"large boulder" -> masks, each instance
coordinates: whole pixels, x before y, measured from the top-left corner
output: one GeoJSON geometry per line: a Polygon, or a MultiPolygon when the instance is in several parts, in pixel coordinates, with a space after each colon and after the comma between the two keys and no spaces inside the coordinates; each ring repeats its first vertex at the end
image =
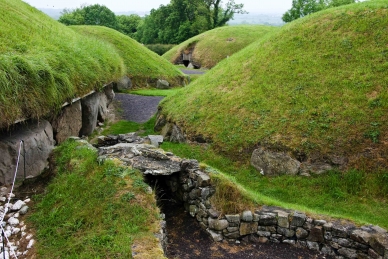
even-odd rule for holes
{"type": "Polygon", "coordinates": [[[87,136],[91,134],[94,130],[96,128],[98,115],[99,107],[99,100],[101,96],[101,93],[93,93],[82,99],[81,98],[82,112],[82,127],[79,134],[81,136],[87,136]]]}
{"type": "Polygon", "coordinates": [[[171,88],[169,82],[168,82],[165,80],[158,79],[156,86],[156,88],[161,89],[167,89],[171,88]]]}
{"type": "Polygon", "coordinates": [[[131,79],[127,76],[125,76],[123,77],[116,82],[116,86],[117,90],[121,91],[123,90],[127,90],[132,88],[132,83],[131,79]]]}
{"type": "Polygon", "coordinates": [[[0,180],[1,184],[8,184],[12,183],[16,167],[20,145],[20,141],[24,140],[24,147],[21,148],[21,155],[16,179],[20,180],[25,178],[36,177],[45,169],[48,164],[47,160],[55,144],[53,137],[53,129],[51,125],[48,121],[43,120],[38,122],[30,122],[23,125],[16,126],[12,131],[8,131],[0,134],[0,180]]]}
{"type": "Polygon", "coordinates": [[[286,153],[282,152],[275,152],[270,150],[266,150],[261,147],[253,151],[251,158],[251,162],[252,166],[259,170],[262,174],[270,176],[275,176],[285,174],[295,175],[299,173],[300,166],[300,162],[298,160],[294,159],[286,153]]]}
{"type": "Polygon", "coordinates": [[[60,114],[52,121],[52,125],[54,133],[55,139],[57,142],[59,144],[63,142],[70,136],[78,136],[80,131],[82,127],[82,114],[81,101],[79,100],[67,106],[62,109],[60,114]]]}

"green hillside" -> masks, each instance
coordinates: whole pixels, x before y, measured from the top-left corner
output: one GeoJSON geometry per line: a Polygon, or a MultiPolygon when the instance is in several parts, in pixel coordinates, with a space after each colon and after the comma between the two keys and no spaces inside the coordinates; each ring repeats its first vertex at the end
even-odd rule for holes
{"type": "MultiPolygon", "coordinates": [[[[39,118],[59,109],[63,103],[72,98],[84,95],[92,90],[97,90],[105,84],[118,79],[126,74],[138,78],[143,77],[155,82],[155,77],[169,79],[172,84],[181,83],[183,75],[169,63],[153,54],[149,50],[125,36],[104,28],[90,28],[91,33],[109,35],[109,41],[84,36],[52,19],[40,11],[19,0],[0,0],[0,128],[9,126],[17,120],[25,118],[39,118]]],[[[88,30],[80,28],[75,30],[84,31],[88,30]]]]}
{"type": "Polygon", "coordinates": [[[258,25],[243,25],[239,26],[227,26],[221,27],[205,32],[186,41],[178,45],[167,52],[162,56],[174,64],[179,59],[183,51],[194,48],[192,55],[193,60],[198,64],[206,68],[211,68],[228,56],[230,56],[252,43],[262,38],[267,33],[277,30],[278,27],[258,25]]]}
{"type": "Polygon", "coordinates": [[[88,36],[110,43],[117,51],[122,58],[125,66],[127,75],[131,78],[135,86],[144,86],[148,83],[160,79],[165,79],[171,84],[177,86],[181,86],[185,77],[182,72],[166,60],[129,37],[115,30],[106,27],[96,26],[70,26],[73,30],[83,35],[88,36]]]}
{"type": "Polygon", "coordinates": [[[118,78],[124,74],[125,68],[122,59],[117,52],[106,43],[83,37],[34,8],[19,0],[0,0],[0,115],[0,127],[10,125],[16,120],[29,117],[38,118],[56,109],[69,98],[85,94],[91,90],[101,87],[105,83],[118,78]]]}
{"type": "Polygon", "coordinates": [[[163,113],[183,127],[189,136],[201,135],[206,139],[211,140],[218,149],[229,156],[248,159],[253,149],[260,145],[288,151],[293,154],[312,158],[323,159],[330,157],[348,157],[348,168],[358,168],[370,171],[388,168],[388,117],[388,3],[384,1],[369,1],[319,12],[281,27],[277,32],[269,34],[263,39],[252,44],[230,58],[221,62],[205,75],[163,102],[163,113]]]}

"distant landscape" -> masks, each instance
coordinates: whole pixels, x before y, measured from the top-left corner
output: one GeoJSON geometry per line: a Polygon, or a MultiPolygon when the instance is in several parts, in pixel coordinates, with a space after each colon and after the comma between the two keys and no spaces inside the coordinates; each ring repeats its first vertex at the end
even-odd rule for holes
{"type": "MultiPolygon", "coordinates": [[[[229,25],[254,24],[280,26],[284,24],[281,18],[282,14],[278,13],[270,14],[249,13],[247,14],[235,14],[234,19],[228,22],[229,25]]],[[[62,9],[40,8],[38,9],[51,17],[57,21],[61,15],[62,9]]],[[[149,13],[147,12],[128,11],[126,12],[116,12],[115,15],[125,15],[136,14],[143,17],[149,13]]]]}

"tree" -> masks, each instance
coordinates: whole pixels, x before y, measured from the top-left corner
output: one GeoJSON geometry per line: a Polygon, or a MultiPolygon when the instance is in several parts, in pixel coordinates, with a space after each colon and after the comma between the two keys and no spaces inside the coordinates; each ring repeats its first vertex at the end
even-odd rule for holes
{"type": "Polygon", "coordinates": [[[132,14],[128,16],[126,15],[122,15],[116,16],[118,27],[117,29],[122,33],[127,35],[133,38],[136,38],[136,34],[139,26],[142,20],[140,16],[135,14],[132,14]]]}
{"type": "Polygon", "coordinates": [[[205,6],[207,10],[207,17],[208,25],[209,29],[211,29],[225,25],[229,20],[233,19],[234,13],[238,13],[242,14],[247,13],[244,9],[243,11],[244,4],[236,4],[234,0],[228,0],[228,1],[225,6],[222,6],[222,1],[220,0],[200,0],[205,6]]]}
{"type": "Polygon", "coordinates": [[[104,26],[115,29],[117,28],[117,22],[115,14],[108,8],[106,6],[102,6],[98,4],[87,6],[81,6],[81,8],[77,8],[74,10],[64,9],[60,18],[59,17],[59,22],[63,23],[67,25],[97,25],[104,26]]]}
{"type": "Polygon", "coordinates": [[[282,19],[285,22],[290,22],[297,19],[305,16],[312,13],[317,12],[321,10],[333,7],[335,7],[356,2],[356,0],[293,0],[291,9],[287,11],[287,12],[283,14],[282,19]]]}

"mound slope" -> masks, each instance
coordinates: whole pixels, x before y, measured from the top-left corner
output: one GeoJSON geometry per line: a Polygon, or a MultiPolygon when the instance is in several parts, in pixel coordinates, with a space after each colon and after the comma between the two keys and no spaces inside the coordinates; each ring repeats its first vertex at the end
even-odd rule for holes
{"type": "Polygon", "coordinates": [[[213,67],[222,60],[234,54],[255,41],[259,40],[265,35],[270,32],[277,30],[278,28],[273,26],[253,25],[245,25],[241,26],[227,26],[221,27],[208,31],[189,39],[173,48],[164,54],[163,57],[175,64],[179,62],[183,53],[191,53],[194,63],[206,68],[211,68],[213,67]]]}
{"type": "Polygon", "coordinates": [[[146,85],[151,81],[155,81],[158,79],[164,79],[174,86],[180,86],[183,84],[185,76],[182,72],[166,60],[155,53],[129,37],[115,30],[106,27],[98,26],[70,26],[73,30],[85,36],[88,36],[105,42],[111,44],[113,48],[117,51],[122,58],[126,69],[126,73],[132,80],[135,86],[142,86],[146,85]]]}
{"type": "Polygon", "coordinates": [[[213,141],[220,150],[232,156],[249,156],[252,150],[259,145],[288,152],[301,161],[307,157],[319,160],[329,160],[340,157],[347,157],[347,167],[361,167],[370,171],[388,167],[388,163],[384,158],[388,157],[388,56],[388,6],[385,1],[370,1],[327,10],[290,23],[261,41],[257,41],[227,60],[223,61],[204,76],[193,82],[178,95],[166,99],[163,103],[163,113],[171,120],[176,122],[185,129],[188,136],[202,135],[203,138],[213,141]]]}

